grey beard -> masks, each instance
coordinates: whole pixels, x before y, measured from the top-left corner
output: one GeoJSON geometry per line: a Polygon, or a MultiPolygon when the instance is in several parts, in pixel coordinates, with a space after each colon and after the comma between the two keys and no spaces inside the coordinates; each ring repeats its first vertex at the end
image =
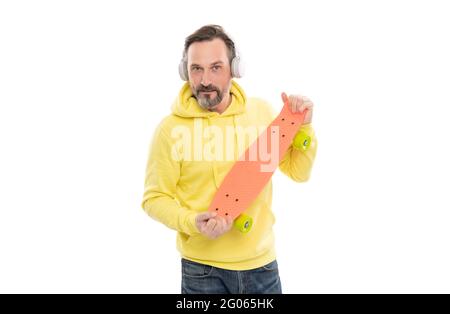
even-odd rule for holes
{"type": "Polygon", "coordinates": [[[221,91],[215,91],[217,92],[217,96],[213,98],[198,96],[197,95],[197,100],[200,106],[205,109],[207,110],[219,104],[223,99],[223,93],[219,92],[221,91]]]}

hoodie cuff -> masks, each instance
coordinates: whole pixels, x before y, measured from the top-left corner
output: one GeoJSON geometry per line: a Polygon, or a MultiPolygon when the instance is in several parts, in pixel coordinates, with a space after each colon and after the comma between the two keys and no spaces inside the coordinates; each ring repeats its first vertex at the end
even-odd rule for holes
{"type": "Polygon", "coordinates": [[[200,232],[197,227],[196,224],[196,217],[198,213],[194,211],[189,210],[189,212],[186,217],[186,226],[190,235],[193,235],[200,234],[200,232]]]}
{"type": "Polygon", "coordinates": [[[312,125],[312,123],[307,123],[309,124],[304,124],[300,127],[298,132],[296,133],[302,132],[306,133],[308,136],[312,136],[314,132],[312,125]]]}

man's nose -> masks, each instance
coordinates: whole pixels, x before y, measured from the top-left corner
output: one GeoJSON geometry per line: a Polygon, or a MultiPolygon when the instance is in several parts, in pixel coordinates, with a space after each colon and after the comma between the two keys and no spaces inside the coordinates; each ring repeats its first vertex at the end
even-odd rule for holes
{"type": "Polygon", "coordinates": [[[210,79],[208,71],[204,71],[203,75],[202,76],[201,84],[204,86],[209,86],[211,82],[210,79]]]}

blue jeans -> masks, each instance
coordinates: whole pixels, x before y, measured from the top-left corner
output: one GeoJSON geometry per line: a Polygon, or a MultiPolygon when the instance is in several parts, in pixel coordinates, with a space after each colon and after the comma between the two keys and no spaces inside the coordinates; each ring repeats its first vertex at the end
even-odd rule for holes
{"type": "Polygon", "coordinates": [[[275,294],[282,294],[281,282],[279,275],[277,262],[276,260],[264,266],[252,270],[240,271],[227,270],[182,259],[182,294],[275,294]]]}

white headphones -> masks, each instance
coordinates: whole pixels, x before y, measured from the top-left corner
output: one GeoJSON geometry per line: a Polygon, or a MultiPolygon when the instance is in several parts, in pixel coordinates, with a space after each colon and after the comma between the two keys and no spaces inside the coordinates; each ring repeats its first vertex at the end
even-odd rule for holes
{"type": "MultiPolygon", "coordinates": [[[[239,78],[243,77],[245,71],[244,64],[241,59],[241,58],[240,54],[236,48],[234,50],[235,57],[231,60],[231,74],[233,78],[239,78]]],[[[178,70],[179,72],[180,78],[185,81],[189,80],[187,64],[187,56],[183,52],[183,56],[179,64],[178,70]]]]}

